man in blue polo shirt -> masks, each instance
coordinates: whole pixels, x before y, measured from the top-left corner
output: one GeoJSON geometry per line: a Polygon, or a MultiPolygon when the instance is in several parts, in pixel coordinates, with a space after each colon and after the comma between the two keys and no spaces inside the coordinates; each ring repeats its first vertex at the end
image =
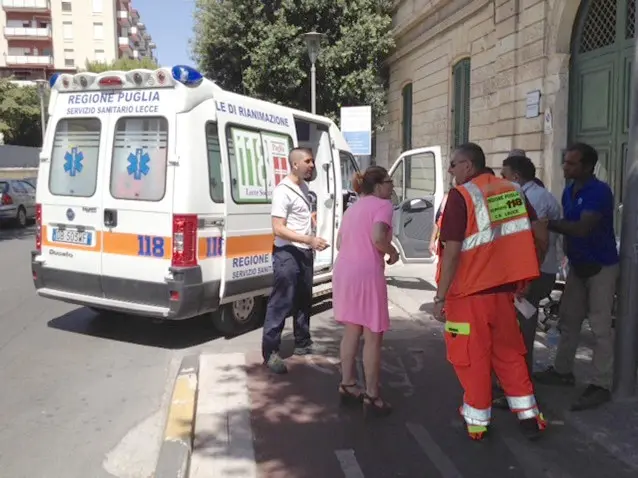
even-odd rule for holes
{"type": "Polygon", "coordinates": [[[574,386],[573,368],[583,320],[588,317],[595,340],[592,363],[594,372],[591,383],[572,406],[572,410],[581,410],[598,406],[610,400],[613,364],[612,310],[619,269],[619,259],[613,225],[614,209],[614,196],[609,186],[595,177],[593,172],[598,159],[597,151],[589,145],[580,143],[570,147],[566,153],[563,166],[565,178],[574,182],[563,191],[562,202],[564,219],[548,221],[549,230],[564,235],[564,249],[569,261],[569,271],[561,301],[559,326],[561,335],[554,366],[533,375],[537,381],[544,384],[574,386]]]}

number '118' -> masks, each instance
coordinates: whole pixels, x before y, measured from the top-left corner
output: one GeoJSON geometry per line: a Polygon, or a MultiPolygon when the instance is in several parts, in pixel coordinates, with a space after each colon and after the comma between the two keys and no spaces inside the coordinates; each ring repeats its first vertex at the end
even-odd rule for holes
{"type": "Polygon", "coordinates": [[[163,257],[165,253],[164,244],[164,238],[162,237],[142,235],[138,235],[138,256],[142,256],[163,257]]]}

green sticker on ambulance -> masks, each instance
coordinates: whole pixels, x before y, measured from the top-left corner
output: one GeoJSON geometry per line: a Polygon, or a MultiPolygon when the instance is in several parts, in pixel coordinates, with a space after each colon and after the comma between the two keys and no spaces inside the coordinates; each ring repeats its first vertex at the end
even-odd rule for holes
{"type": "Polygon", "coordinates": [[[527,213],[524,201],[519,191],[510,191],[508,192],[488,197],[487,200],[490,217],[491,222],[498,222],[512,218],[522,216],[527,213]]]}

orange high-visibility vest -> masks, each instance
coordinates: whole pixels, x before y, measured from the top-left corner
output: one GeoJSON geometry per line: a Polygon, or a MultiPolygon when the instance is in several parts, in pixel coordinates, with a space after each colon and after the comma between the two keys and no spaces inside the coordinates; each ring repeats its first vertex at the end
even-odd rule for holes
{"type": "Polygon", "coordinates": [[[456,273],[447,295],[451,298],[463,297],[510,283],[523,283],[537,278],[541,275],[530,221],[526,207],[524,194],[517,185],[489,174],[481,174],[465,184],[456,187],[465,200],[468,215],[465,236],[456,273]]]}

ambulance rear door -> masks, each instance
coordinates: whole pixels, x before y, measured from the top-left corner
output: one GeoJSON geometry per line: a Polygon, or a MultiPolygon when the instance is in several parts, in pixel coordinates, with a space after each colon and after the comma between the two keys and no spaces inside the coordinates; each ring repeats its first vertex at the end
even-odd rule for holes
{"type": "Polygon", "coordinates": [[[172,211],[174,184],[174,170],[178,160],[175,156],[175,126],[176,122],[174,88],[154,89],[124,89],[114,92],[116,107],[110,110],[110,120],[107,134],[109,153],[106,158],[103,195],[103,229],[102,284],[105,298],[145,304],[163,309],[168,307],[166,280],[171,265],[173,224],[172,211]]]}
{"type": "Polygon", "coordinates": [[[271,213],[271,204],[273,189],[289,173],[288,154],[297,142],[294,120],[289,110],[274,104],[226,92],[220,92],[216,98],[216,103],[223,172],[229,186],[224,188],[224,197],[226,209],[224,228],[224,248],[225,258],[219,301],[224,304],[267,294],[273,284],[272,263],[273,239],[271,213]]]}
{"type": "Polygon", "coordinates": [[[435,256],[429,250],[429,244],[436,217],[436,213],[443,199],[444,188],[441,146],[432,146],[406,151],[399,157],[390,169],[389,173],[394,183],[394,190],[392,200],[394,208],[393,221],[394,242],[404,263],[427,263],[434,262],[435,256]]]}

